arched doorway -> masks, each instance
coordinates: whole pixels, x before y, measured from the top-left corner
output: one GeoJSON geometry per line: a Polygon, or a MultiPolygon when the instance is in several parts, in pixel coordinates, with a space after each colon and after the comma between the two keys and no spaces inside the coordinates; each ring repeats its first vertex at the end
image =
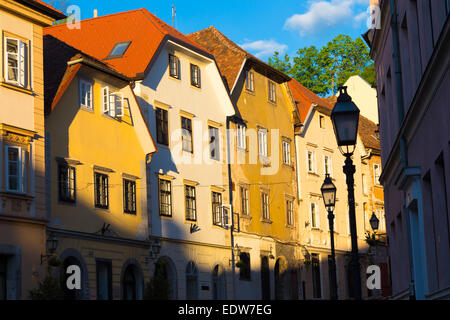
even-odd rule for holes
{"type": "Polygon", "coordinates": [[[70,256],[63,260],[60,276],[61,282],[61,287],[64,293],[64,300],[79,300],[83,299],[83,293],[82,288],[84,284],[83,283],[84,276],[82,267],[80,262],[76,257],[70,256]],[[69,289],[67,285],[67,281],[71,274],[68,274],[67,271],[68,267],[74,265],[78,266],[81,273],[80,276],[80,283],[81,289],[69,289]]]}
{"type": "Polygon", "coordinates": [[[270,300],[270,274],[269,259],[267,256],[263,256],[262,258],[261,256],[261,284],[262,296],[262,300],[270,300]]]}
{"type": "Polygon", "coordinates": [[[189,300],[194,300],[198,299],[198,269],[196,265],[193,261],[190,261],[187,266],[186,269],[186,299],[189,300]]]}
{"type": "Polygon", "coordinates": [[[161,257],[155,264],[154,279],[164,279],[165,283],[164,284],[164,289],[167,293],[164,293],[165,299],[176,300],[178,292],[177,285],[177,277],[176,268],[172,260],[168,257],[161,257]]]}
{"type": "Polygon", "coordinates": [[[216,300],[225,300],[226,298],[226,279],[224,271],[222,266],[218,265],[216,265],[213,270],[212,277],[212,291],[213,299],[216,300]]]}
{"type": "Polygon", "coordinates": [[[275,299],[278,300],[282,300],[287,298],[285,291],[286,287],[285,287],[287,268],[287,264],[284,259],[280,258],[276,261],[274,273],[275,289],[275,299]]]}
{"type": "Polygon", "coordinates": [[[126,300],[136,300],[136,296],[137,284],[135,272],[134,267],[133,265],[129,265],[126,269],[123,278],[123,299],[126,300]]]}

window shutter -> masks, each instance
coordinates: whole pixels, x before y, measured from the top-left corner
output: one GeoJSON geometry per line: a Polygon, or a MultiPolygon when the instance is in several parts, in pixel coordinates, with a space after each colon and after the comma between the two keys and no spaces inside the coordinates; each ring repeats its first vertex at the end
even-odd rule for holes
{"type": "Polygon", "coordinates": [[[123,117],[124,115],[124,96],[122,92],[116,92],[115,95],[115,113],[117,117],[123,117]]]}
{"type": "Polygon", "coordinates": [[[27,169],[28,165],[27,162],[28,158],[27,156],[28,152],[25,150],[21,148],[20,151],[20,180],[21,178],[20,185],[20,190],[22,193],[26,193],[27,191],[27,169]]]}
{"type": "Polygon", "coordinates": [[[115,94],[114,93],[110,93],[109,98],[109,114],[111,117],[115,117],[116,105],[116,100],[117,98],[115,94]]]}
{"type": "Polygon", "coordinates": [[[109,93],[109,87],[106,87],[102,88],[102,98],[103,96],[102,105],[102,112],[104,113],[108,113],[109,109],[110,94],[109,93]]]}
{"type": "Polygon", "coordinates": [[[18,41],[19,46],[19,50],[18,54],[19,56],[18,71],[18,75],[19,85],[25,87],[26,83],[26,78],[25,74],[26,70],[26,47],[27,47],[25,43],[21,41],[18,41]]]}

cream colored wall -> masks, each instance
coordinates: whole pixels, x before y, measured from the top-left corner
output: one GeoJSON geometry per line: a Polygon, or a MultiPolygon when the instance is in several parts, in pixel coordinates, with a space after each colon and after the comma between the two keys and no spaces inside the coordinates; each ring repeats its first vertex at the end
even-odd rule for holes
{"type": "Polygon", "coordinates": [[[348,79],[344,85],[348,87],[347,90],[348,94],[352,97],[353,102],[357,105],[360,110],[361,114],[376,124],[380,123],[379,122],[378,112],[377,95],[376,89],[372,88],[371,85],[359,76],[353,76],[348,79]]]}

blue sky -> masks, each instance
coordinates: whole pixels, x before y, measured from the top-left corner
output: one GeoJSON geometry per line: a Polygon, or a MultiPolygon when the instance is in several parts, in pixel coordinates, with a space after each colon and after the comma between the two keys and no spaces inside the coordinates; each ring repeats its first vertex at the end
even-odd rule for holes
{"type": "Polygon", "coordinates": [[[92,18],[94,9],[98,9],[99,15],[103,15],[145,7],[167,23],[172,24],[171,11],[172,4],[176,6],[177,15],[175,27],[183,33],[188,33],[203,29],[213,25],[236,43],[265,61],[276,50],[293,56],[298,49],[309,45],[322,46],[339,34],[347,34],[354,38],[359,36],[367,30],[366,20],[368,16],[367,11],[369,0],[245,0],[221,0],[217,1],[205,0],[188,1],[184,0],[149,0],[145,1],[135,0],[120,1],[116,0],[103,1],[97,0],[44,0],[60,9],[61,3],[77,5],[81,8],[81,19],[92,18]]]}

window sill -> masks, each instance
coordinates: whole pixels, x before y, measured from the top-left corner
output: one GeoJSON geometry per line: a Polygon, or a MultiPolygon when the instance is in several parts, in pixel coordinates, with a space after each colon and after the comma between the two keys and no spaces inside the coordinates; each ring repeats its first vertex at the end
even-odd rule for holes
{"type": "Polygon", "coordinates": [[[243,219],[250,220],[248,221],[252,220],[252,216],[251,216],[247,214],[240,214],[239,217],[243,219]]]}
{"type": "Polygon", "coordinates": [[[308,171],[308,174],[313,176],[320,177],[320,175],[314,172],[312,172],[308,171]]]}
{"type": "Polygon", "coordinates": [[[273,223],[272,220],[264,218],[263,219],[262,217],[260,221],[264,223],[271,224],[273,223]]]}
{"type": "Polygon", "coordinates": [[[202,90],[201,86],[196,86],[192,84],[190,84],[190,87],[193,89],[201,92],[201,88],[202,90]]]}
{"type": "Polygon", "coordinates": [[[32,90],[25,88],[21,87],[21,86],[6,82],[2,82],[0,85],[6,88],[7,88],[21,92],[26,94],[33,95],[34,95],[34,92],[32,90]]]}
{"type": "Polygon", "coordinates": [[[286,224],[285,227],[289,229],[294,229],[292,230],[296,229],[295,225],[286,224]]]}
{"type": "Polygon", "coordinates": [[[84,105],[80,105],[80,109],[91,113],[94,113],[93,107],[88,107],[84,105]]]}
{"type": "Polygon", "coordinates": [[[248,94],[253,95],[251,96],[256,96],[255,90],[252,90],[245,88],[245,92],[248,94]]]}
{"type": "Polygon", "coordinates": [[[268,104],[269,103],[276,107],[277,106],[277,102],[276,101],[268,100],[268,104]]]}
{"type": "Polygon", "coordinates": [[[3,192],[0,192],[0,196],[3,197],[12,198],[22,200],[32,201],[34,198],[35,197],[24,193],[18,193],[11,191],[7,191],[3,192]]]}
{"type": "Polygon", "coordinates": [[[169,74],[169,79],[173,80],[177,82],[181,82],[181,78],[180,77],[176,77],[169,74]]]}

